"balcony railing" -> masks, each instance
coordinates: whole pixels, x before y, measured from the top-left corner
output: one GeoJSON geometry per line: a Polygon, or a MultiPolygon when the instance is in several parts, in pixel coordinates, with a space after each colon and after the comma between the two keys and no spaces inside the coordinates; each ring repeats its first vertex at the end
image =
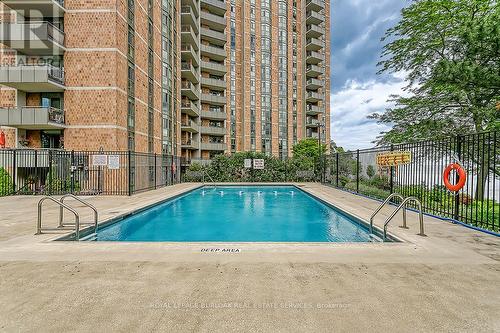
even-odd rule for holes
{"type": "Polygon", "coordinates": [[[0,84],[1,84],[15,88],[19,90],[31,92],[40,92],[61,91],[64,89],[59,85],[64,85],[65,78],[64,77],[64,69],[48,65],[39,66],[37,65],[23,65],[21,66],[12,66],[0,67],[0,84]],[[59,86],[54,86],[55,84],[59,86]]]}
{"type": "Polygon", "coordinates": [[[202,8],[206,8],[219,15],[224,15],[226,11],[226,4],[224,1],[216,0],[202,0],[201,2],[201,6],[202,8]]]}
{"type": "Polygon", "coordinates": [[[316,25],[315,24],[311,24],[306,26],[306,37],[310,37],[314,38],[319,37],[324,34],[324,30],[316,25]]]}
{"type": "Polygon", "coordinates": [[[206,119],[219,120],[225,120],[227,117],[226,113],[223,111],[202,111],[201,113],[201,117],[206,119]]]}
{"type": "Polygon", "coordinates": [[[51,107],[40,107],[21,106],[17,107],[0,108],[0,125],[19,128],[34,129],[46,129],[63,127],[65,123],[64,112],[63,110],[51,107]]]}
{"type": "Polygon", "coordinates": [[[227,148],[227,147],[226,143],[220,142],[202,142],[200,148],[203,150],[221,151],[225,151],[227,148]]]}
{"type": "Polygon", "coordinates": [[[224,45],[226,42],[226,36],[224,33],[214,30],[202,27],[201,30],[201,34],[202,38],[207,40],[215,44],[220,45],[224,45]]]}
{"type": "Polygon", "coordinates": [[[48,22],[31,22],[27,23],[4,23],[0,25],[0,41],[9,47],[16,50],[21,53],[29,55],[44,55],[61,54],[64,52],[65,36],[64,32],[60,30],[52,24],[48,22]]]}
{"type": "Polygon", "coordinates": [[[323,113],[323,108],[319,106],[315,105],[308,104],[306,108],[306,113],[310,114],[314,114],[314,115],[318,114],[323,113]]]}
{"type": "Polygon", "coordinates": [[[226,81],[221,79],[217,79],[204,77],[201,77],[201,82],[202,86],[204,86],[208,87],[212,89],[219,90],[225,90],[226,88],[226,81]]]}
{"type": "Polygon", "coordinates": [[[224,127],[206,126],[199,127],[202,134],[217,135],[225,135],[226,133],[226,128],[224,127]]]}
{"type": "Polygon", "coordinates": [[[223,64],[215,62],[209,61],[203,61],[202,59],[201,64],[202,71],[204,71],[209,72],[218,75],[224,75],[227,71],[226,66],[223,64]]]}
{"type": "Polygon", "coordinates": [[[65,0],[2,0],[1,2],[7,6],[11,9],[20,13],[27,18],[34,17],[32,18],[47,17],[64,17],[65,8],[64,10],[65,0]]]}
{"type": "Polygon", "coordinates": [[[217,30],[222,31],[225,29],[226,25],[226,21],[224,16],[218,16],[206,11],[202,11],[201,14],[201,23],[210,27],[217,30]]]}
{"type": "Polygon", "coordinates": [[[210,104],[219,105],[225,105],[226,103],[226,97],[222,95],[217,95],[211,94],[203,93],[202,92],[201,97],[202,102],[205,102],[210,104]]]}

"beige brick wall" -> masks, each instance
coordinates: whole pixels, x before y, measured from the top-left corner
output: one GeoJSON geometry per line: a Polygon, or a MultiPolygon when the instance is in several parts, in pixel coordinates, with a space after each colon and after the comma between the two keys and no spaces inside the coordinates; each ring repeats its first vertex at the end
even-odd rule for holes
{"type": "MultiPolygon", "coordinates": [[[[127,38],[127,5],[125,0],[94,0],[88,1],[66,0],[66,6],[70,11],[65,18],[66,39],[69,50],[65,55],[66,84],[69,89],[65,93],[66,120],[69,128],[65,130],[65,148],[70,149],[97,149],[101,147],[106,150],[127,150],[127,98],[128,62],[126,55],[128,51],[127,38]],[[87,140],[82,139],[88,136],[87,140]]],[[[148,151],[148,107],[148,81],[147,77],[148,67],[147,42],[148,38],[147,19],[147,0],[137,0],[135,7],[135,99],[135,125],[136,137],[135,151],[148,151]]],[[[161,153],[161,79],[161,67],[160,2],[156,1],[154,15],[154,79],[155,83],[154,98],[154,152],[161,153]]]]}

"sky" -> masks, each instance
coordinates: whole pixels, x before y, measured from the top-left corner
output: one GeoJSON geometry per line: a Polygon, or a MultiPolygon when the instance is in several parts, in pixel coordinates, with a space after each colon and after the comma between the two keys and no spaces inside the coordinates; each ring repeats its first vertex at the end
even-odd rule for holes
{"type": "Polygon", "coordinates": [[[391,105],[386,101],[391,94],[400,94],[405,84],[403,76],[387,74],[377,75],[377,65],[383,44],[380,40],[387,29],[393,26],[399,21],[400,12],[404,5],[408,4],[408,0],[331,0],[331,102],[331,137],[338,145],[348,149],[368,148],[374,146],[373,142],[380,132],[388,129],[387,125],[380,125],[366,117],[375,112],[382,112],[391,105]]]}

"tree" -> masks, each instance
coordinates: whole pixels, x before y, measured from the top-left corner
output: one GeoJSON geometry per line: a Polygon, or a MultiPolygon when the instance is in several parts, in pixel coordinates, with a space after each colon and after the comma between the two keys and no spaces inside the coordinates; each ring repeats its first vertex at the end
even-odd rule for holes
{"type": "Polygon", "coordinates": [[[307,138],[300,141],[292,147],[293,157],[298,158],[312,158],[316,160],[322,155],[326,152],[326,145],[324,144],[319,145],[319,140],[312,138],[307,138]]]}
{"type": "Polygon", "coordinates": [[[392,96],[391,100],[396,105],[382,114],[374,114],[370,117],[376,119],[381,123],[393,124],[393,128],[379,137],[379,143],[390,143],[409,142],[424,139],[444,137],[456,133],[465,134],[500,128],[500,113],[496,106],[500,99],[500,7],[497,0],[414,0],[411,5],[403,10],[400,22],[394,27],[387,31],[383,41],[389,41],[383,49],[380,73],[391,73],[400,72],[407,73],[408,84],[405,96],[392,96]]]}

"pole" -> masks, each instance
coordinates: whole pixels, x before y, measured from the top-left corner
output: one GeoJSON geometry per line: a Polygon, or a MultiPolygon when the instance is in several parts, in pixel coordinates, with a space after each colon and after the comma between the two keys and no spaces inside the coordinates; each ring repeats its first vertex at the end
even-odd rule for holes
{"type": "Polygon", "coordinates": [[[158,154],[154,153],[154,185],[155,183],[154,187],[156,190],[157,186],[157,155],[158,154]]]}
{"type": "Polygon", "coordinates": [[[318,167],[320,182],[322,182],[321,175],[322,175],[321,166],[321,123],[319,124],[318,133],[318,167]]]}
{"type": "Polygon", "coordinates": [[[12,193],[14,194],[16,193],[16,189],[17,171],[17,158],[16,154],[17,150],[14,149],[13,152],[13,174],[12,189],[12,193]]]}
{"type": "MultiPolygon", "coordinates": [[[[394,193],[394,182],[393,178],[394,172],[394,166],[390,166],[390,194],[394,193]]],[[[392,152],[394,148],[392,144],[390,149],[392,152]]]]}
{"type": "Polygon", "coordinates": [[[71,167],[70,171],[71,189],[71,194],[74,194],[75,186],[75,181],[74,179],[75,167],[74,150],[72,150],[71,153],[71,167]]]}
{"type": "Polygon", "coordinates": [[[336,152],[336,185],[338,188],[339,184],[339,154],[340,153],[336,152]]]}
{"type": "Polygon", "coordinates": [[[359,160],[359,149],[357,149],[356,154],[357,158],[356,159],[356,193],[359,193],[359,172],[360,174],[359,165],[360,161],[359,160]]]}
{"type": "Polygon", "coordinates": [[[127,163],[128,173],[128,196],[131,196],[132,194],[132,182],[131,177],[132,179],[131,164],[131,150],[128,150],[128,159],[127,163]]]}
{"type": "MultiPolygon", "coordinates": [[[[459,192],[455,193],[454,204],[454,212],[453,216],[455,220],[459,220],[459,215],[460,197],[459,192]]],[[[456,154],[459,160],[463,159],[462,158],[462,146],[461,137],[458,135],[456,138],[456,154]]],[[[459,180],[459,176],[457,172],[455,174],[455,185],[459,180]]],[[[457,162],[459,161],[454,161],[457,162]]]]}

